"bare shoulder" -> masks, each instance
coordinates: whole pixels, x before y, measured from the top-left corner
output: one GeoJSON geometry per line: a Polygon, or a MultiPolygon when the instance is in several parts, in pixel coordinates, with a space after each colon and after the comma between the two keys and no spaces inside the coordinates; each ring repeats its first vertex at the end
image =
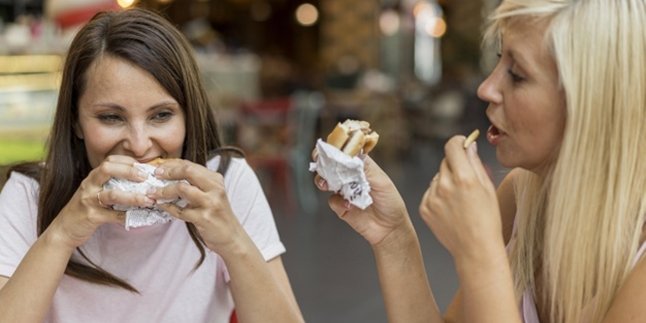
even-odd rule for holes
{"type": "Polygon", "coordinates": [[[646,302],[646,258],[642,258],[634,268],[618,291],[606,316],[603,321],[604,323],[617,322],[646,322],[646,311],[644,311],[644,305],[646,302]]]}
{"type": "Polygon", "coordinates": [[[502,226],[504,241],[508,242],[511,236],[516,212],[515,182],[522,170],[518,169],[513,169],[507,174],[498,187],[497,191],[497,195],[501,214],[502,226]]]}
{"type": "Polygon", "coordinates": [[[0,291],[4,286],[7,282],[8,282],[9,278],[5,276],[0,276],[0,291]]]}

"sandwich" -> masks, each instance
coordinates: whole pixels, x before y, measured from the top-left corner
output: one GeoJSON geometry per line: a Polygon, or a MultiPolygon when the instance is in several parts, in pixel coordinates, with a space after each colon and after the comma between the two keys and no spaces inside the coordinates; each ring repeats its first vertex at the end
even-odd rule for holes
{"type": "Polygon", "coordinates": [[[338,123],[328,136],[326,142],[331,145],[336,147],[343,152],[352,157],[356,156],[360,153],[367,154],[375,147],[378,141],[379,137],[378,133],[370,129],[370,123],[365,121],[347,119],[342,123],[338,123]]]}
{"type": "MultiPolygon", "coordinates": [[[[171,220],[172,216],[157,206],[158,204],[172,203],[181,208],[186,207],[188,203],[182,199],[168,200],[157,200],[155,205],[151,207],[142,207],[126,205],[112,205],[113,209],[119,211],[125,211],[126,214],[125,225],[126,230],[138,227],[167,222],[171,220]]],[[[146,163],[135,163],[134,166],[142,172],[148,175],[145,181],[141,182],[136,182],[125,179],[117,178],[112,178],[104,184],[104,189],[114,189],[128,192],[144,194],[151,188],[161,188],[178,181],[174,180],[164,180],[156,178],[154,174],[156,168],[162,164],[165,160],[161,158],[157,158],[146,163]]]]}

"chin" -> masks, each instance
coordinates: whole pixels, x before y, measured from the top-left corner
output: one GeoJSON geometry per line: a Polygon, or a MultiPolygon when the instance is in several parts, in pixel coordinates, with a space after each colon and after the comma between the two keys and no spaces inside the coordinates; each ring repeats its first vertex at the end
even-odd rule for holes
{"type": "Polygon", "coordinates": [[[507,152],[499,147],[496,150],[496,158],[499,164],[504,167],[510,169],[520,167],[520,168],[529,169],[527,164],[522,161],[519,157],[521,157],[516,153],[510,153],[507,149],[507,152]]]}

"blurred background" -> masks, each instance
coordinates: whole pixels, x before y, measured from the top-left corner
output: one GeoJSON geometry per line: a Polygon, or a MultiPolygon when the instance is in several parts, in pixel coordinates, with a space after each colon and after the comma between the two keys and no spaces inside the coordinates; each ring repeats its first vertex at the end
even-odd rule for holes
{"type": "MultiPolygon", "coordinates": [[[[419,202],[442,158],[444,142],[452,135],[470,133],[475,127],[486,132],[485,103],[476,98],[476,89],[495,62],[495,52],[481,49],[481,37],[486,15],[496,6],[496,0],[28,0],[0,0],[0,163],[3,169],[14,163],[42,158],[56,101],[61,68],[68,45],[78,29],[98,11],[142,7],[159,11],[178,27],[191,42],[224,137],[228,143],[243,148],[260,179],[271,204],[280,233],[288,252],[282,257],[307,322],[386,322],[373,258],[369,246],[330,211],[327,205],[328,193],[315,191],[308,165],[316,139],[325,136],[337,122],[350,118],[367,120],[380,135],[380,142],[371,155],[393,179],[404,197],[420,238],[429,277],[440,308],[445,309],[458,285],[451,258],[420,219],[418,213],[419,202]]],[[[496,184],[507,172],[495,162],[495,153],[482,137],[478,140],[479,151],[496,184]]],[[[0,185],[7,179],[2,170],[0,185]]]]}

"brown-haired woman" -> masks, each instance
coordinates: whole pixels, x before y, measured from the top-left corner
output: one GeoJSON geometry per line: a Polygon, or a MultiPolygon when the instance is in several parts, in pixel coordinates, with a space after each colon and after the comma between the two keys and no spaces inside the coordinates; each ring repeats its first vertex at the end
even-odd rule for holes
{"type": "Polygon", "coordinates": [[[11,174],[0,197],[0,322],[179,322],[228,322],[234,309],[238,319],[245,322],[301,322],[302,318],[280,257],[285,250],[279,238],[268,203],[252,170],[244,160],[223,147],[215,120],[188,44],[179,31],[157,14],[140,9],[97,14],[74,38],[65,63],[57,107],[45,162],[39,165],[23,165],[11,174]],[[175,218],[170,222],[126,230],[124,226],[124,213],[112,209],[111,205],[153,206],[158,199],[184,199],[188,204],[184,209],[168,203],[158,206],[175,218]],[[166,160],[154,173],[158,179],[183,181],[139,195],[102,187],[111,177],[141,182],[144,178],[134,163],[147,163],[158,157],[166,160]]]}

